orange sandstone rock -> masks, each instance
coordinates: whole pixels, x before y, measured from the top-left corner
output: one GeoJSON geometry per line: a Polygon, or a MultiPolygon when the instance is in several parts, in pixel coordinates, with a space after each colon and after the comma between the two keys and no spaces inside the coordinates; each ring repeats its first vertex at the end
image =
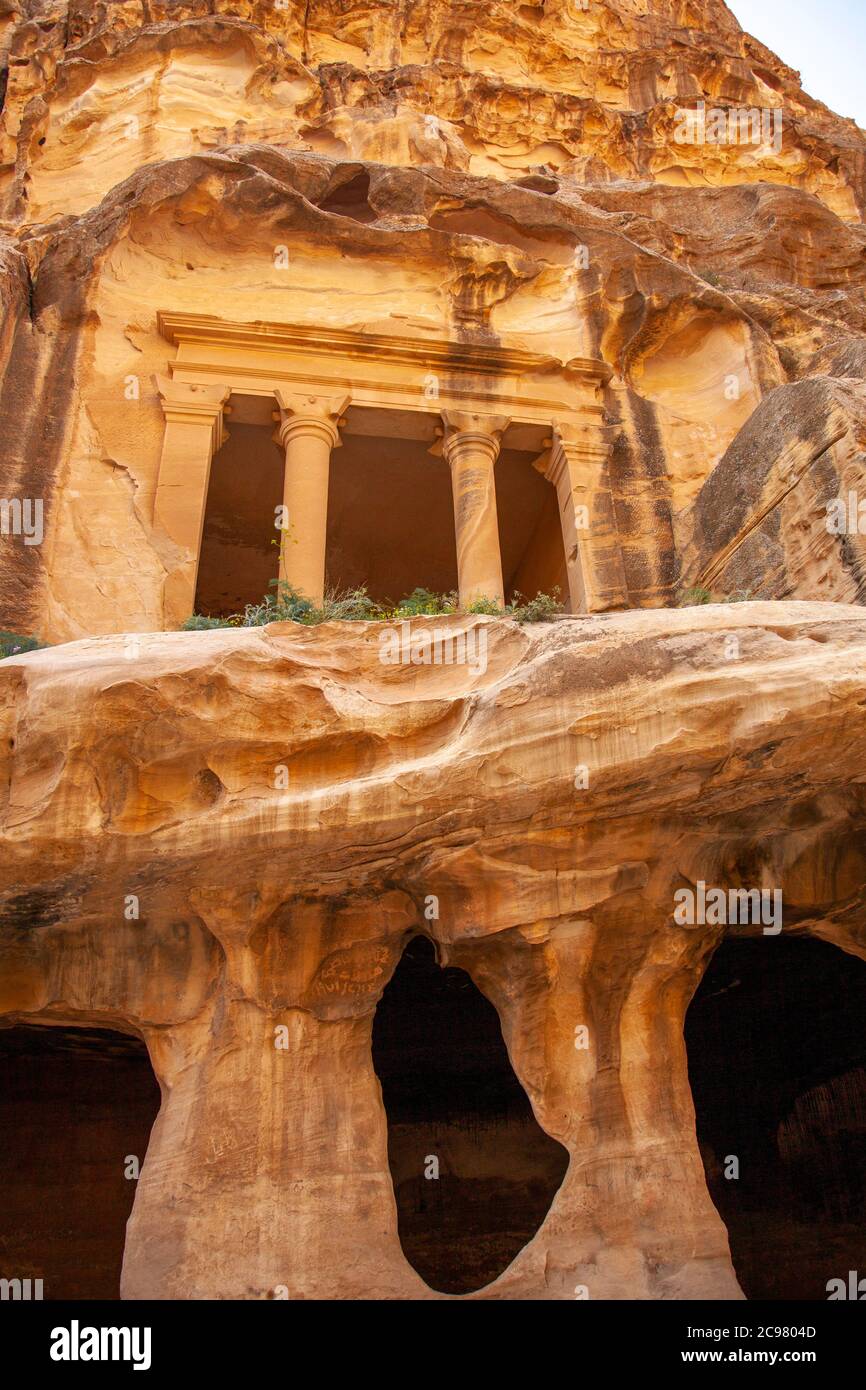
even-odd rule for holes
{"type": "Polygon", "coordinates": [[[0,1006],[5,1024],[115,1029],[144,1039],[163,1094],[129,1222],[122,1287],[126,1298],[437,1297],[401,1250],[382,1096],[370,1056],[374,1013],[409,938],[420,931],[496,1005],[510,1060],[542,1131],[566,1149],[570,1165],[536,1234],[478,1298],[739,1298],[725,1230],[705,1184],[682,1038],[686,1008],[725,927],[673,922],[674,893],[683,886],[773,884],[785,893],[785,929],[863,955],[864,517],[858,508],[866,440],[866,134],[803,92],[797,74],[740,28],[721,0],[419,0],[206,4],[26,0],[0,17],[8,81],[0,131],[1,627],[54,645],[0,662],[3,866],[0,882],[0,1006]],[[366,586],[382,602],[422,585],[472,601],[561,589],[566,616],[535,628],[467,613],[412,622],[415,654],[434,629],[451,657],[385,660],[381,624],[177,632],[194,609],[224,616],[258,598],[278,575],[318,600],[327,586],[366,586]],[[757,602],[676,610],[685,589],[757,602]]]}

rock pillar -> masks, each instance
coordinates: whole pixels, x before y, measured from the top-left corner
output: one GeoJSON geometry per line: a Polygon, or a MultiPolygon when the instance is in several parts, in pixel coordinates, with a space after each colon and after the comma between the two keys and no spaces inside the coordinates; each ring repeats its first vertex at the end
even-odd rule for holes
{"type": "Polygon", "coordinates": [[[548,463],[544,471],[557,490],[569,584],[572,613],[592,613],[628,607],[628,592],[607,469],[610,447],[604,440],[572,426],[555,426],[548,463]]]}
{"type": "Polygon", "coordinates": [[[228,437],[224,424],[223,411],[231,391],[228,385],[189,384],[158,376],[156,380],[166,421],[161,459],[154,500],[154,526],[170,544],[161,543],[167,571],[163,598],[165,627],[169,629],[178,627],[193,613],[201,543],[212,457],[228,437]]]}
{"type": "Polygon", "coordinates": [[[504,592],[499,540],[494,473],[502,434],[510,421],[505,417],[490,417],[458,412],[442,412],[445,427],[442,449],[451,471],[460,602],[465,607],[483,596],[504,605],[504,592]]]}
{"type": "Polygon", "coordinates": [[[342,413],[348,404],[348,397],[324,397],[309,395],[292,395],[277,391],[276,396],[281,416],[278,437],[286,453],[283,501],[285,512],[280,551],[280,579],[317,604],[321,604],[324,596],[329,475],[331,450],[340,444],[338,425],[342,413]]]}

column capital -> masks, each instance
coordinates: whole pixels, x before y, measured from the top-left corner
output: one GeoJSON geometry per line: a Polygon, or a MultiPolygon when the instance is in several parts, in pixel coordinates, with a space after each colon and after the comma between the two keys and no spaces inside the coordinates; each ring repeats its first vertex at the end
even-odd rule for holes
{"type": "Polygon", "coordinates": [[[581,420],[553,421],[547,453],[535,464],[555,486],[558,497],[573,611],[599,612],[628,606],[628,590],[609,473],[612,444],[609,433],[602,428],[585,426],[581,420]]]}
{"type": "Polygon", "coordinates": [[[280,412],[280,422],[274,437],[286,448],[292,438],[301,435],[320,437],[332,448],[340,446],[339,426],[342,422],[341,417],[352,399],[348,393],[328,396],[299,392],[287,392],[278,387],[274,393],[280,412]]]}
{"type": "Polygon", "coordinates": [[[563,457],[603,466],[609,460],[612,448],[612,441],[607,431],[597,426],[586,425],[573,421],[560,422],[555,420],[552,425],[551,453],[555,458],[563,457]]]}
{"type": "Polygon", "coordinates": [[[443,424],[441,440],[432,452],[441,453],[450,465],[468,448],[488,454],[493,463],[498,457],[502,436],[510,423],[510,416],[490,416],[478,413],[454,410],[444,410],[440,413],[443,424]]]}
{"type": "Polygon", "coordinates": [[[189,383],[155,373],[154,379],[159,393],[166,422],[174,424],[211,425],[212,433],[212,451],[214,452],[224,444],[229,437],[224,424],[224,409],[231,393],[231,385],[202,383],[189,383]]]}

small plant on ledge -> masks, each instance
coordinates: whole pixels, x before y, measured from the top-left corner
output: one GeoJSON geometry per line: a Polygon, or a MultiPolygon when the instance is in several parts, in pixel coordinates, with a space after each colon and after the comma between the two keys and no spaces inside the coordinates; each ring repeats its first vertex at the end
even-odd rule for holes
{"type": "Polygon", "coordinates": [[[36,637],[19,635],[6,631],[0,631],[0,660],[16,655],[25,653],[43,648],[43,644],[36,637]]]}
{"type": "Polygon", "coordinates": [[[520,624],[552,621],[565,610],[561,601],[559,588],[555,587],[552,595],[540,592],[531,600],[515,592],[514,602],[506,607],[505,614],[512,617],[520,624]]]}
{"type": "MultiPolygon", "coordinates": [[[[330,590],[319,607],[285,581],[271,581],[275,592],[267,595],[259,603],[247,605],[243,613],[220,618],[195,614],[182,625],[185,631],[262,626],[273,622],[292,621],[309,627],[331,621],[374,621],[387,622],[402,621],[421,616],[445,616],[461,612],[457,592],[438,594],[420,587],[397,602],[378,603],[369,596],[365,587],[344,591],[330,590]]],[[[513,601],[503,607],[491,599],[479,597],[466,609],[469,613],[511,618],[520,623],[551,621],[564,611],[557,589],[551,594],[539,592],[532,600],[515,593],[513,601]]]]}
{"type": "Polygon", "coordinates": [[[459,597],[455,590],[444,594],[438,594],[422,587],[417,587],[409,596],[402,598],[396,606],[392,616],[396,618],[408,618],[427,615],[431,616],[452,614],[459,610],[459,597]]]}
{"type": "Polygon", "coordinates": [[[686,607],[726,603],[730,604],[752,601],[754,596],[750,590],[742,589],[728,595],[715,596],[711,591],[701,586],[694,586],[681,591],[678,596],[677,606],[682,608],[686,607]]]}

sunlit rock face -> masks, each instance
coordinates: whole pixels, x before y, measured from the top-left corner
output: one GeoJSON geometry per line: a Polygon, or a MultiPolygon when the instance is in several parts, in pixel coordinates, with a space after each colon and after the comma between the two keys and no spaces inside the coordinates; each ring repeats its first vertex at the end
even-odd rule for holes
{"type": "MultiPolygon", "coordinates": [[[[725,922],[676,922],[675,893],[702,884],[785,893],[784,931],[866,956],[862,893],[866,536],[866,135],[802,91],[797,74],[740,28],[721,0],[249,0],[24,1],[0,15],[5,91],[0,128],[0,628],[50,645],[0,662],[0,1007],[10,1056],[45,1056],[53,1027],[68,1075],[80,1074],[76,1029],[95,1056],[112,1029],[139,1090],[104,1131],[143,1161],[126,1237],[121,1290],[129,1298],[736,1298],[765,1287],[732,1206],[733,1264],[718,1177],[725,1137],[694,1110],[682,1027],[725,922]],[[560,588],[565,614],[537,627],[462,612],[412,623],[416,654],[385,661],[377,624],[177,632],[186,616],[236,614],[301,561],[329,587],[365,586],[382,603],[415,588],[473,593],[468,573],[498,576],[503,598],[560,588]],[[416,1015],[452,970],[468,976],[466,1027],[426,1034],[416,1015]],[[435,955],[428,995],[396,1008],[380,1068],[373,1057],[399,962],[435,955]],[[408,1073],[415,1046],[418,1075],[447,1077],[442,1109],[424,1118],[408,1073]],[[308,507],[301,526],[273,529],[291,482],[308,507]],[[435,628],[464,653],[457,661],[417,655],[435,628]],[[470,1167],[467,1226],[442,1209],[470,1167]],[[154,1103],[142,1042],[162,1093],[145,1159],[141,1137],[154,1103]],[[678,610],[686,591],[716,604],[678,610]],[[471,1101],[487,1083],[499,1109],[471,1101]]],[[[793,1174],[812,1164],[816,1110],[840,1130],[860,1124],[864,1059],[853,1054],[780,1096],[772,1140],[793,1174]]],[[[93,1252],[63,1253],[64,1272],[91,1260],[107,1297],[125,1242],[116,1229],[93,1252]]],[[[124,1081],[90,1078],[96,1127],[124,1081]]],[[[60,1093],[32,1097],[29,1125],[60,1114],[60,1093]]],[[[51,1281],[52,1254],[18,1246],[38,1277],[51,1281]]],[[[130,1189],[105,1204],[122,1224],[130,1189]]],[[[110,1180],[94,1155],[92,1188],[110,1180]]]]}
{"type": "Polygon", "coordinates": [[[718,0],[624,3],[619,0],[532,0],[524,5],[474,0],[419,0],[409,8],[395,0],[321,0],[219,5],[199,3],[42,3],[32,0],[5,21],[10,66],[5,137],[9,213],[33,221],[87,209],[142,163],[209,151],[233,143],[257,143],[379,163],[452,168],[507,182],[542,165],[566,176],[600,182],[639,178],[687,188],[763,182],[799,187],[818,196],[842,216],[855,218],[862,207],[863,145],[857,130],[802,92],[796,73],[745,33],[718,0]],[[783,144],[773,137],[766,151],[690,148],[676,139],[676,105],[702,100],[715,105],[783,111],[789,128],[783,144]],[[72,188],[66,171],[79,165],[72,188]]]}

